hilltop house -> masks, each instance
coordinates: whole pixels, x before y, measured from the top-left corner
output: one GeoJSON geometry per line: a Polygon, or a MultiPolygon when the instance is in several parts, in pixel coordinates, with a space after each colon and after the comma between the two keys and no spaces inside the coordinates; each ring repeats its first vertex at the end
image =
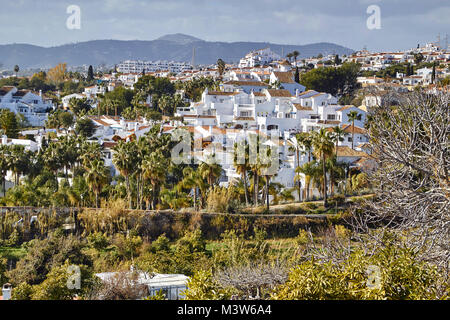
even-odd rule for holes
{"type": "Polygon", "coordinates": [[[37,94],[29,90],[19,90],[13,86],[5,86],[0,88],[0,109],[7,109],[17,114],[18,113],[22,114],[31,126],[43,126],[47,118],[47,114],[48,110],[53,108],[52,101],[43,99],[42,93],[37,94]]]}

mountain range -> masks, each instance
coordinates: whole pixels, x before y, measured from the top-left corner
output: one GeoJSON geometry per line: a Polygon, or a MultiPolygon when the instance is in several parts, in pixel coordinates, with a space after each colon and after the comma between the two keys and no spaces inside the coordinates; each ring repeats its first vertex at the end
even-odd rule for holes
{"type": "Polygon", "coordinates": [[[97,40],[68,44],[52,47],[44,47],[27,44],[14,44],[0,45],[0,67],[5,68],[11,68],[15,65],[19,65],[22,70],[30,68],[50,68],[61,62],[65,62],[70,66],[92,65],[97,66],[102,64],[113,65],[125,60],[162,60],[191,62],[195,47],[195,64],[213,64],[220,58],[227,62],[237,62],[250,51],[270,47],[273,52],[284,55],[295,50],[300,51],[300,58],[315,56],[319,54],[351,54],[354,50],[336,44],[324,42],[304,45],[283,45],[264,42],[216,42],[206,41],[187,35],[178,33],[166,35],[151,41],[132,40],[128,41],[120,40],[97,40]]]}

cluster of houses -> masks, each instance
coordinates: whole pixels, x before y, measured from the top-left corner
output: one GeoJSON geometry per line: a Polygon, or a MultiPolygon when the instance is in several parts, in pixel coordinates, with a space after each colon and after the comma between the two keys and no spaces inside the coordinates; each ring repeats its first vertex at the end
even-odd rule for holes
{"type": "Polygon", "coordinates": [[[37,93],[30,90],[20,90],[13,86],[5,86],[0,88],[0,109],[6,109],[17,114],[22,114],[27,122],[31,126],[43,126],[47,118],[48,112],[54,108],[52,101],[44,98],[43,99],[42,92],[37,93]]]}
{"type": "MultiPolygon", "coordinates": [[[[223,175],[220,180],[221,185],[226,186],[239,178],[231,158],[236,141],[254,134],[271,138],[276,133],[280,164],[279,173],[272,179],[288,188],[293,187],[296,167],[308,161],[307,153],[302,153],[298,161],[293,148],[296,133],[316,131],[322,128],[329,130],[339,126],[346,133],[344,140],[338,143],[337,152],[338,160],[363,170],[370,168],[370,152],[367,148],[368,137],[364,125],[368,109],[380,104],[380,97],[370,94],[365,95],[360,106],[338,104],[338,98],[328,93],[309,90],[295,80],[295,67],[310,63],[319,68],[325,59],[331,60],[332,56],[312,58],[289,62],[270,50],[266,48],[251,52],[241,59],[239,65],[228,65],[224,73],[220,74],[217,66],[193,69],[185,63],[126,61],[119,65],[119,73],[105,74],[97,80],[97,84],[86,88],[83,93],[62,97],[62,104],[67,109],[71,98],[87,98],[95,108],[98,95],[122,86],[132,89],[134,85],[144,73],[160,77],[168,77],[173,81],[185,81],[202,77],[220,78],[220,88],[204,91],[200,102],[190,102],[189,106],[178,108],[175,113],[175,118],[160,121],[162,134],[172,134],[178,129],[184,129],[193,134],[196,141],[193,152],[200,160],[215,155],[222,159],[223,175]],[[362,117],[358,120],[350,121],[349,112],[356,112],[362,117]]],[[[96,133],[90,138],[102,146],[105,164],[110,167],[113,175],[118,174],[112,161],[115,146],[119,140],[127,141],[138,138],[148,132],[155,122],[142,118],[131,120],[110,116],[89,116],[96,126],[96,133]]],[[[54,106],[40,94],[11,87],[2,87],[0,91],[0,107],[9,109],[17,113],[22,113],[32,126],[40,127],[44,125],[48,110],[54,106]]],[[[431,45],[422,48],[396,53],[372,53],[361,51],[346,57],[341,57],[343,61],[354,61],[376,70],[397,62],[413,62],[415,53],[421,52],[425,61],[435,61],[448,66],[450,53],[431,45]]],[[[402,92],[411,91],[415,83],[407,82],[409,78],[399,73],[397,79],[388,83],[383,79],[375,77],[361,77],[357,80],[364,87],[375,87],[382,90],[390,88],[402,92]]],[[[429,67],[414,71],[419,84],[430,84],[432,71],[429,67]]],[[[27,149],[39,151],[39,139],[46,131],[36,130],[37,139],[26,144],[27,149]]],[[[1,144],[9,144],[24,143],[24,139],[10,139],[3,136],[1,144]]],[[[446,69],[435,69],[437,77],[445,77],[450,70],[446,69]]],[[[68,134],[59,131],[58,135],[68,134]]]]}

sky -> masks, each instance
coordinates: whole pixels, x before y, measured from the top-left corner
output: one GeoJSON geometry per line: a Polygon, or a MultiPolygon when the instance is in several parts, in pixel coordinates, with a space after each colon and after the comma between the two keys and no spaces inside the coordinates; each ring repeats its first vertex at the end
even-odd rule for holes
{"type": "Polygon", "coordinates": [[[450,0],[315,0],[311,1],[295,0],[67,0],[0,0],[0,44],[27,43],[46,47],[91,40],[107,39],[124,40],[153,40],[166,34],[177,33],[187,34],[209,41],[250,41],[300,45],[321,42],[331,42],[357,50],[366,47],[370,51],[410,49],[424,43],[436,41],[439,33],[444,40],[445,34],[450,34],[450,0]],[[77,5],[80,9],[80,29],[68,29],[66,23],[71,14],[66,13],[69,5],[77,5]],[[380,29],[369,29],[366,22],[374,12],[367,13],[368,6],[378,5],[380,12],[380,29]]]}

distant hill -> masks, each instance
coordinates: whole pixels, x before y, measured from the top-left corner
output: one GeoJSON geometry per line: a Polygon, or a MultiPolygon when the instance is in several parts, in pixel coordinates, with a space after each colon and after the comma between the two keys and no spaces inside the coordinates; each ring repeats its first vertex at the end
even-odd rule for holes
{"type": "Polygon", "coordinates": [[[185,34],[170,34],[151,41],[97,40],[64,45],[48,48],[25,44],[16,44],[0,45],[0,63],[5,68],[11,68],[17,64],[23,70],[29,68],[47,68],[52,67],[61,62],[66,62],[69,66],[92,65],[96,66],[102,64],[113,65],[127,59],[154,60],[169,60],[191,62],[193,49],[195,46],[195,64],[213,64],[220,58],[227,62],[236,62],[250,51],[270,47],[274,52],[286,54],[295,50],[300,51],[300,58],[315,56],[319,54],[350,54],[354,51],[342,46],[330,43],[319,43],[304,45],[282,45],[263,42],[209,42],[185,34]]]}

